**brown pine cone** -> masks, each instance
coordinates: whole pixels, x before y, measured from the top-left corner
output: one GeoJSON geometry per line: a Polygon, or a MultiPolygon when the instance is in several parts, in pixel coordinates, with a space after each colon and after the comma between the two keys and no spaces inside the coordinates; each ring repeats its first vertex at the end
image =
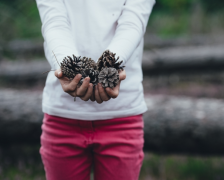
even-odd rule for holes
{"type": "Polygon", "coordinates": [[[82,84],[85,78],[86,77],[90,77],[90,83],[94,84],[92,85],[97,85],[98,81],[98,76],[99,74],[98,70],[94,70],[93,68],[85,68],[81,73],[82,75],[82,79],[81,77],[80,83],[82,84]]]}
{"type": "Polygon", "coordinates": [[[72,79],[76,76],[75,75],[80,73],[81,71],[82,64],[81,57],[77,57],[73,55],[73,59],[69,56],[65,57],[62,62],[61,65],[61,69],[64,75],[70,79],[72,79]]]}
{"type": "Polygon", "coordinates": [[[112,88],[116,86],[118,84],[119,80],[119,76],[118,71],[114,68],[110,67],[108,68],[106,67],[102,69],[99,74],[98,79],[99,83],[101,83],[104,88],[108,87],[112,88]]]}
{"type": "Polygon", "coordinates": [[[85,69],[94,68],[92,69],[97,69],[97,67],[95,61],[90,58],[84,57],[81,59],[83,64],[82,63],[82,68],[85,69]]]}
{"type": "Polygon", "coordinates": [[[64,75],[70,79],[72,79],[76,76],[74,75],[81,74],[82,76],[82,77],[79,84],[82,84],[85,77],[90,77],[90,83],[93,83],[91,84],[96,85],[98,82],[98,77],[99,71],[98,73],[97,67],[95,61],[90,58],[85,57],[81,58],[82,57],[77,57],[73,55],[73,59],[69,56],[65,57],[62,63],[61,64],[61,69],[64,75]]]}
{"type": "Polygon", "coordinates": [[[119,60],[119,56],[117,59],[115,57],[116,53],[113,53],[108,50],[106,50],[106,52],[105,50],[99,59],[98,58],[97,67],[100,72],[103,68],[108,67],[108,68],[111,67],[116,69],[117,70],[121,70],[119,69],[123,70],[124,66],[119,66],[121,65],[123,61],[117,62],[119,60]]]}

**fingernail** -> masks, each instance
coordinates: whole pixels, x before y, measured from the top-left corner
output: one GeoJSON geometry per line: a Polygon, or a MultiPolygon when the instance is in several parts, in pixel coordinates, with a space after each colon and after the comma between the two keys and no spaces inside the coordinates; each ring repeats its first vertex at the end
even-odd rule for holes
{"type": "Polygon", "coordinates": [[[58,73],[58,76],[60,76],[61,72],[60,70],[58,73]]]}
{"type": "Polygon", "coordinates": [[[102,84],[100,83],[98,83],[99,87],[102,87],[102,84]]]}

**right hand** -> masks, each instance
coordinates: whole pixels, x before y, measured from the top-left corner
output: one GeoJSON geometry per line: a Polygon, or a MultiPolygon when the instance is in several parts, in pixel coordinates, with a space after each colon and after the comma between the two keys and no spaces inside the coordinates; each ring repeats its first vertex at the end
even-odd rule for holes
{"type": "Polygon", "coordinates": [[[95,100],[93,97],[93,85],[94,84],[90,83],[90,78],[88,77],[85,78],[81,86],[78,85],[79,81],[80,81],[82,76],[81,74],[77,74],[74,78],[73,80],[70,80],[66,77],[65,77],[60,69],[59,69],[55,71],[55,75],[59,80],[61,84],[63,90],[67,93],[74,97],[80,97],[82,100],[87,101],[90,99],[93,101],[95,100]]]}
{"type": "Polygon", "coordinates": [[[95,86],[94,96],[97,103],[101,104],[103,101],[107,101],[111,99],[112,97],[113,99],[118,97],[119,93],[120,85],[121,81],[125,79],[126,78],[126,74],[125,70],[120,70],[119,73],[119,83],[115,86],[117,87],[111,88],[110,87],[104,88],[103,89],[102,84],[98,83],[99,84],[95,86]]]}

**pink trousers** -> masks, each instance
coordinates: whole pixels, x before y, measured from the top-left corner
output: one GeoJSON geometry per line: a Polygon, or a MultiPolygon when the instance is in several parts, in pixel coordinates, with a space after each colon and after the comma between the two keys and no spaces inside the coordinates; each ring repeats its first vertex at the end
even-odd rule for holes
{"type": "Polygon", "coordinates": [[[144,155],[143,150],[143,122],[142,115],[107,120],[87,121],[62,118],[45,114],[42,127],[41,144],[40,152],[44,166],[47,180],[89,180],[90,178],[91,167],[93,166],[94,176],[94,180],[137,180],[138,178],[144,155]]]}

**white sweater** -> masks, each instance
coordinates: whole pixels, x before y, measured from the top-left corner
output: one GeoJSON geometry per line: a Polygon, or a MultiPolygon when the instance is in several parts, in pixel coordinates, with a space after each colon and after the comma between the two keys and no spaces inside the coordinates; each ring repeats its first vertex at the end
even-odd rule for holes
{"type": "Polygon", "coordinates": [[[67,118],[85,120],[95,120],[110,119],[120,117],[125,117],[144,113],[147,109],[144,99],[142,83],[142,71],[141,66],[143,47],[143,38],[150,13],[156,0],[64,0],[36,0],[42,23],[42,32],[44,39],[44,48],[46,57],[53,69],[58,69],[59,67],[52,52],[53,50],[60,64],[65,56],[71,55],[91,57],[96,62],[104,50],[108,49],[113,52],[124,61],[126,75],[126,79],[121,82],[120,92],[118,98],[110,100],[101,104],[90,101],[84,101],[79,98],[74,102],[73,97],[63,91],[59,81],[54,75],[54,72],[50,72],[47,78],[43,94],[43,99],[42,106],[43,112],[48,114],[67,118]]]}

